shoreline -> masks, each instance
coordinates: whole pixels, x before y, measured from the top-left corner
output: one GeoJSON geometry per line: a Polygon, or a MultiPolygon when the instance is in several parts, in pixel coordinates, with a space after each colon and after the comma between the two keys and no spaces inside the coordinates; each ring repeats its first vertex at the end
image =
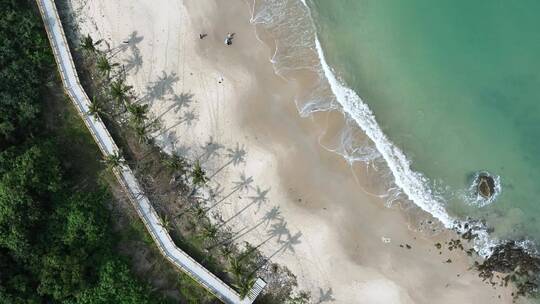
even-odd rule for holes
{"type": "MultiPolygon", "coordinates": [[[[299,278],[299,283],[313,292],[315,300],[319,287],[321,292],[332,291],[332,297],[343,303],[362,296],[377,301],[384,301],[369,292],[377,289],[391,291],[387,303],[407,303],[428,301],[424,293],[430,290],[428,282],[439,282],[443,291],[447,269],[440,269],[441,259],[432,253],[424,254],[419,248],[433,252],[433,242],[444,238],[428,239],[407,229],[407,219],[401,210],[387,208],[379,202],[358,192],[346,163],[337,155],[330,155],[318,146],[321,128],[314,122],[324,120],[325,113],[315,114],[311,120],[300,119],[292,101],[299,87],[285,83],[274,74],[267,61],[268,47],[253,45],[254,32],[243,20],[223,20],[236,10],[211,3],[188,3],[189,17],[181,16],[185,31],[175,46],[165,47],[173,35],[168,32],[164,43],[159,29],[163,24],[142,23],[136,26],[154,26],[158,28],[150,44],[146,45],[147,28],[137,30],[142,37],[140,50],[144,63],[138,74],[130,73],[130,81],[141,93],[146,89],[146,83],[175,74],[179,80],[174,85],[179,92],[188,92],[196,97],[198,121],[190,126],[179,125],[173,128],[182,139],[182,145],[193,150],[199,149],[211,135],[214,141],[225,146],[218,151],[223,156],[238,143],[240,147],[246,147],[248,154],[245,168],[227,167],[221,171],[224,159],[210,156],[204,166],[227,193],[229,186],[242,170],[261,184],[260,192],[270,189],[271,200],[276,202],[289,226],[291,237],[301,230],[301,241],[293,252],[281,252],[274,256],[277,262],[290,268],[299,278]],[[231,48],[221,50],[223,30],[218,24],[233,27],[238,37],[231,48]],[[210,42],[196,40],[197,30],[194,25],[208,29],[210,42]],[[406,242],[411,243],[417,257],[406,256],[408,251],[398,246],[406,242]],[[432,276],[421,272],[428,264],[436,268],[439,274],[432,276]],[[339,258],[344,265],[324,265],[339,258]],[[390,246],[380,239],[392,234],[390,246]],[[381,251],[384,258],[371,256],[372,251],[381,251]],[[377,223],[391,222],[391,227],[377,227],[377,223]],[[357,233],[362,230],[372,232],[358,238],[357,233]],[[408,262],[417,263],[416,267],[403,267],[408,262]],[[330,186],[326,185],[327,179],[338,180],[330,186]],[[359,202],[370,207],[358,208],[359,202]],[[335,273],[337,268],[349,273],[335,273]],[[426,265],[422,258],[432,259],[426,265]],[[246,66],[246,60],[254,66],[246,66]],[[403,275],[412,272],[410,278],[403,275]],[[192,42],[185,42],[187,36],[192,42]],[[366,223],[357,223],[361,219],[366,223]]],[[[474,274],[468,273],[459,278],[478,286],[478,291],[466,293],[464,284],[451,280],[457,287],[450,298],[442,298],[440,303],[450,303],[459,297],[492,296],[474,274]]],[[[128,35],[135,24],[134,17],[109,22],[96,22],[96,27],[116,33],[106,38],[117,43],[128,35]],[[107,23],[116,25],[107,29],[107,23]]],[[[256,226],[262,211],[252,208],[229,221],[231,229],[244,229],[256,226]]],[[[219,205],[219,215],[227,220],[247,206],[245,201],[258,192],[240,194],[241,199],[233,195],[243,205],[233,201],[219,205]]],[[[263,224],[241,239],[257,244],[267,238],[263,224]]],[[[463,272],[467,267],[467,261],[452,252],[452,264],[443,265],[463,272]]],[[[164,113],[163,120],[167,128],[174,125],[185,113],[164,113]]],[[[153,109],[155,115],[160,115],[169,108],[167,97],[154,102],[153,109]]],[[[93,16],[110,14],[111,20],[120,17],[110,10],[115,4],[101,4],[101,11],[93,16]]],[[[165,151],[178,150],[178,145],[162,141],[165,151]]],[[[237,13],[244,9],[243,16],[248,14],[246,5],[236,4],[237,13]]],[[[149,8],[148,16],[162,16],[163,10],[154,12],[149,8]]],[[[117,5],[128,11],[136,9],[126,3],[117,5]]],[[[262,250],[269,256],[273,255],[272,249],[262,245],[262,250]]],[[[263,245],[281,246],[279,241],[263,245]]],[[[201,151],[194,151],[192,157],[201,155],[201,151]]],[[[509,289],[503,295],[509,300],[509,289]]],[[[163,0],[163,7],[172,3],[163,0]]],[[[165,21],[170,22],[175,18],[170,17],[165,21]]]]}

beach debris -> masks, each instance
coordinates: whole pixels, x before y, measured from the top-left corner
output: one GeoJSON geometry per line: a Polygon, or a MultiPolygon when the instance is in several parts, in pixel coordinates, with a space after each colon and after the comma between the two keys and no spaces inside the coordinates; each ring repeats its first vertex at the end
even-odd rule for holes
{"type": "Polygon", "coordinates": [[[235,33],[227,33],[227,35],[224,42],[225,42],[226,45],[232,45],[233,40],[235,35],[235,33]]]}
{"type": "Polygon", "coordinates": [[[462,234],[462,238],[468,241],[469,242],[474,239],[478,236],[477,234],[473,233],[472,228],[466,231],[466,232],[462,234]]]}
{"type": "Polygon", "coordinates": [[[461,240],[457,239],[451,239],[449,243],[448,244],[448,250],[452,251],[454,249],[459,249],[464,250],[464,248],[461,242],[461,240]]]}
{"type": "Polygon", "coordinates": [[[390,243],[391,242],[391,238],[386,237],[382,236],[384,237],[381,237],[381,241],[386,244],[390,243]]]}
{"type": "Polygon", "coordinates": [[[407,249],[411,249],[412,247],[408,244],[405,245],[407,249]]]}
{"type": "Polygon", "coordinates": [[[486,173],[480,173],[478,176],[476,183],[477,187],[477,193],[485,199],[489,199],[494,195],[495,191],[495,181],[493,177],[486,173]]]}
{"type": "Polygon", "coordinates": [[[201,33],[200,35],[199,33],[199,37],[201,40],[208,36],[209,35],[205,33],[201,33]]]}
{"type": "Polygon", "coordinates": [[[447,263],[452,263],[452,260],[450,258],[445,261],[447,263]]]}

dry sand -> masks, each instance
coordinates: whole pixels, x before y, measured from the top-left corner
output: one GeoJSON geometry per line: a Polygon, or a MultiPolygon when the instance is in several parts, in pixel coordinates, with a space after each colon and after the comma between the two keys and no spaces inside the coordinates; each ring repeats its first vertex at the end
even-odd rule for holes
{"type": "Polygon", "coordinates": [[[299,118],[293,97],[302,89],[298,83],[288,82],[275,75],[269,59],[274,50],[257,39],[254,26],[250,23],[250,4],[240,0],[87,0],[69,0],[80,19],[81,32],[106,41],[112,48],[123,46],[113,60],[125,63],[129,81],[141,97],[151,91],[149,100],[154,116],[162,118],[166,132],[156,135],[165,150],[183,154],[193,159],[199,157],[212,180],[210,186],[216,194],[215,202],[223,200],[215,209],[217,215],[227,221],[225,226],[240,234],[239,242],[248,241],[255,245],[261,244],[260,249],[275,262],[284,265],[297,275],[300,288],[311,291],[313,303],[511,303],[510,289],[493,289],[479,280],[474,272],[467,270],[471,263],[463,253],[435,250],[434,243],[454,237],[451,232],[443,232],[434,237],[409,229],[410,217],[397,207],[386,208],[383,200],[370,194],[366,189],[376,188],[365,167],[360,165],[354,170],[360,178],[355,180],[350,166],[338,155],[323,149],[319,143],[327,125],[340,125],[339,115],[320,113],[308,119],[299,118]],[[249,190],[233,190],[241,174],[253,179],[249,190]],[[229,156],[236,147],[246,151],[245,161],[229,162],[229,156]],[[278,219],[266,219],[273,208],[277,208],[285,226],[277,227],[278,219]],[[233,46],[224,45],[223,40],[228,32],[235,32],[233,46]],[[173,109],[174,100],[185,105],[173,109]],[[216,147],[216,153],[206,153],[209,147],[216,147]],[[209,34],[205,39],[199,39],[199,33],[209,34]],[[410,244],[411,249],[401,248],[400,244],[410,244]]]}

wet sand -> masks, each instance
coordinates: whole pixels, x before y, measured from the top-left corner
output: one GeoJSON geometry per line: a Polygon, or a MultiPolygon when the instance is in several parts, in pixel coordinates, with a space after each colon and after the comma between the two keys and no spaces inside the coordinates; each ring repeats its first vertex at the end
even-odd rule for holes
{"type": "Polygon", "coordinates": [[[156,135],[160,144],[166,151],[180,153],[192,159],[199,158],[211,179],[209,186],[215,193],[215,215],[226,222],[222,227],[238,233],[237,243],[248,241],[276,262],[288,267],[298,278],[299,288],[311,291],[313,303],[492,303],[511,303],[510,288],[494,288],[480,281],[475,272],[468,270],[472,262],[460,251],[437,250],[433,245],[456,237],[452,232],[443,232],[435,236],[409,229],[410,224],[429,217],[415,209],[405,212],[396,205],[386,208],[384,199],[372,194],[380,192],[377,178],[361,163],[352,168],[342,157],[323,148],[319,142],[329,143],[342,122],[341,116],[334,113],[319,113],[309,118],[300,118],[294,102],[295,96],[304,90],[309,77],[293,83],[275,75],[269,59],[273,53],[273,48],[257,39],[254,26],[250,22],[250,4],[240,0],[217,1],[205,0],[110,1],[102,0],[70,0],[81,21],[81,33],[89,33],[96,39],[104,39],[113,47],[125,45],[114,60],[125,64],[129,81],[140,96],[147,95],[154,115],[162,118],[164,133],[156,135]],[[253,180],[248,189],[234,190],[241,174],[253,180]],[[235,32],[233,44],[227,47],[223,41],[228,32],[235,32]],[[199,39],[199,33],[209,34],[203,39],[199,39]],[[184,105],[172,107],[175,100],[184,105]],[[231,160],[231,155],[237,155],[236,161],[231,160]]]}

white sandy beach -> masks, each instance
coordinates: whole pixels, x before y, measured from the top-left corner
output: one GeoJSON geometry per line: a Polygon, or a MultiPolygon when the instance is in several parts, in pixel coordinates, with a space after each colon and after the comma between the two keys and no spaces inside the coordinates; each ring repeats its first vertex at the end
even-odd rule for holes
{"type": "Polygon", "coordinates": [[[192,159],[200,156],[211,180],[210,186],[216,194],[215,201],[224,200],[215,208],[216,214],[227,222],[224,226],[239,234],[238,242],[248,241],[255,246],[263,242],[259,249],[274,261],[287,267],[298,277],[299,288],[311,291],[313,303],[512,303],[510,288],[493,288],[479,279],[474,271],[468,270],[472,262],[461,252],[435,249],[434,244],[455,237],[451,232],[443,232],[434,237],[408,228],[412,218],[397,207],[386,208],[383,200],[368,193],[374,186],[361,165],[354,168],[360,179],[355,179],[347,162],[340,156],[320,147],[321,135],[328,125],[339,124],[338,116],[322,113],[309,118],[300,118],[293,99],[303,88],[297,83],[287,82],[275,74],[270,61],[273,49],[259,40],[250,19],[250,4],[240,0],[115,0],[69,0],[80,21],[80,32],[104,40],[112,47],[125,46],[112,60],[125,63],[129,82],[141,97],[153,88],[150,101],[153,115],[162,118],[164,133],[155,135],[165,151],[181,153],[192,159]],[[265,215],[277,207],[289,233],[268,234],[278,219],[265,221],[265,215]],[[233,190],[241,174],[253,180],[249,190],[233,190]],[[234,44],[228,47],[222,42],[228,32],[235,32],[234,44]],[[229,160],[237,147],[236,155],[245,149],[245,157],[238,157],[238,162],[229,160]],[[216,149],[215,153],[206,153],[210,140],[216,149]],[[199,33],[209,34],[203,39],[199,39],[199,33]],[[173,107],[175,101],[183,105],[173,107]]]}

